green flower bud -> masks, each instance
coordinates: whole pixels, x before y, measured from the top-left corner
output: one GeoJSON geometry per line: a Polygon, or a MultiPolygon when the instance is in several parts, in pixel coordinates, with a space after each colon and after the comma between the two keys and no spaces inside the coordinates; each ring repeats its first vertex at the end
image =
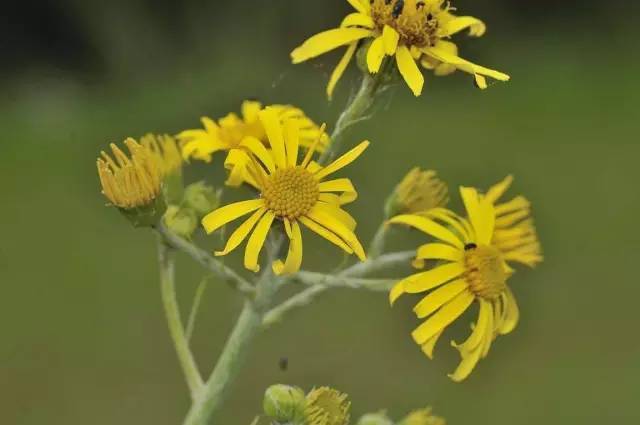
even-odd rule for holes
{"type": "Polygon", "coordinates": [[[203,217],[218,207],[220,202],[220,193],[213,188],[207,185],[203,182],[197,182],[186,187],[184,195],[184,204],[194,211],[199,219],[203,217]]]}
{"type": "Polygon", "coordinates": [[[357,423],[357,425],[393,425],[393,421],[387,416],[385,411],[381,411],[376,413],[369,413],[362,416],[357,423]]]}
{"type": "Polygon", "coordinates": [[[306,400],[304,391],[301,388],[280,384],[269,386],[264,395],[263,405],[264,413],[276,422],[283,423],[288,423],[298,425],[304,425],[306,400]]]}
{"type": "Polygon", "coordinates": [[[198,219],[195,212],[189,208],[181,208],[174,205],[170,205],[167,210],[164,216],[164,224],[170,231],[186,239],[191,239],[192,236],[198,225],[198,219]]]}
{"type": "Polygon", "coordinates": [[[439,417],[432,414],[432,410],[429,406],[428,408],[421,409],[410,412],[398,425],[446,425],[445,419],[439,417]]]}

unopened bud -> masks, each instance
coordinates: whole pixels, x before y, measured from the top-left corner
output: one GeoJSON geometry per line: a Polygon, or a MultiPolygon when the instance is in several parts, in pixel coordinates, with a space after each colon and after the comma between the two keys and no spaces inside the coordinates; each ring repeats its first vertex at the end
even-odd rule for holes
{"type": "Polygon", "coordinates": [[[298,425],[304,425],[305,411],[306,402],[304,393],[301,388],[280,384],[269,386],[264,395],[263,405],[264,413],[278,423],[288,423],[298,425]]]}
{"type": "Polygon", "coordinates": [[[220,202],[220,193],[213,188],[207,185],[203,182],[197,182],[186,187],[184,194],[184,203],[196,213],[198,218],[201,218],[218,207],[220,202]]]}
{"type": "Polygon", "coordinates": [[[181,208],[174,205],[170,205],[167,210],[164,216],[164,224],[171,232],[185,239],[190,240],[194,232],[198,226],[198,219],[195,212],[189,208],[181,208]]]}
{"type": "Polygon", "coordinates": [[[388,417],[384,411],[380,411],[382,412],[370,413],[366,414],[361,417],[357,423],[357,425],[393,425],[393,421],[388,417]]]}

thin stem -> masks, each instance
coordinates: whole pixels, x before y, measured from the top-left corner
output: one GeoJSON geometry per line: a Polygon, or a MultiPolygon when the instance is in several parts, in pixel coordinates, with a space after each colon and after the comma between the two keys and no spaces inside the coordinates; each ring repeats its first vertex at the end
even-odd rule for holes
{"type": "Polygon", "coordinates": [[[176,297],[174,273],[174,261],[172,249],[159,238],[158,245],[158,254],[162,300],[169,329],[177,354],[193,399],[196,399],[198,393],[203,386],[203,382],[188,344],[180,314],[176,297]]]}
{"type": "Polygon", "coordinates": [[[196,319],[204,292],[206,289],[210,276],[205,276],[200,282],[195,292],[189,317],[186,328],[186,335],[187,341],[190,341],[194,331],[196,319]]]}
{"type": "Polygon", "coordinates": [[[185,253],[191,257],[196,261],[219,277],[235,286],[239,291],[251,296],[255,293],[254,287],[246,280],[230,268],[225,265],[207,252],[186,240],[176,235],[167,229],[164,225],[160,224],[156,229],[164,238],[167,244],[185,253]]]}
{"type": "Polygon", "coordinates": [[[378,78],[374,78],[365,73],[360,86],[358,90],[339,117],[331,136],[331,143],[327,149],[320,157],[318,161],[321,164],[325,164],[333,158],[343,142],[344,131],[351,126],[362,120],[367,119],[366,115],[374,103],[376,95],[380,87],[380,83],[378,78]]]}
{"type": "Polygon", "coordinates": [[[414,250],[383,255],[352,266],[335,276],[301,271],[292,277],[312,285],[273,308],[264,315],[263,326],[270,326],[281,320],[283,316],[291,310],[308,304],[328,289],[334,287],[353,287],[380,290],[394,281],[358,279],[356,278],[389,267],[406,263],[415,256],[414,250]]]}
{"type": "Polygon", "coordinates": [[[372,240],[369,248],[368,253],[369,258],[373,259],[379,257],[384,251],[386,239],[388,232],[389,228],[384,221],[378,228],[372,240]]]}

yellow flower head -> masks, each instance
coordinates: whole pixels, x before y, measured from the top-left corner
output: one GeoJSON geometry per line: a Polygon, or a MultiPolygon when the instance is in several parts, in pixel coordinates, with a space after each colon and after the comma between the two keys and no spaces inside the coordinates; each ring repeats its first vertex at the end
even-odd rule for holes
{"type": "Polygon", "coordinates": [[[300,269],[302,258],[302,247],[301,224],[338,246],[348,253],[355,253],[361,260],[365,259],[364,251],[354,232],[357,222],[340,206],[356,199],[357,194],[350,180],[345,178],[325,180],[329,176],[355,160],[367,147],[369,142],[365,141],[330,164],[323,167],[311,161],[315,147],[310,148],[301,162],[298,157],[301,135],[297,120],[286,120],[283,124],[275,108],[267,108],[259,113],[259,118],[265,130],[271,149],[267,149],[261,141],[255,138],[245,138],[240,149],[233,150],[229,154],[239,157],[238,163],[243,165],[250,183],[260,191],[260,198],[235,203],[217,209],[203,218],[202,223],[207,233],[211,233],[227,223],[251,213],[250,217],[231,234],[225,248],[215,255],[225,255],[237,248],[251,232],[245,252],[244,263],[246,269],[259,272],[258,257],[273,222],[282,223],[290,240],[288,254],[284,263],[278,260],[272,265],[276,274],[292,273],[300,269]]]}
{"type": "Polygon", "coordinates": [[[307,394],[306,421],[305,423],[309,425],[348,425],[350,418],[350,403],[347,395],[329,387],[320,387],[311,391],[307,394]]]}
{"type": "Polygon", "coordinates": [[[432,414],[432,408],[428,407],[428,408],[421,409],[410,412],[398,425],[446,425],[446,421],[442,418],[432,414]]]}
{"type": "Polygon", "coordinates": [[[147,206],[153,203],[160,194],[162,181],[164,174],[155,154],[150,150],[139,144],[133,138],[128,138],[124,143],[129,150],[130,158],[114,144],[110,144],[113,154],[113,158],[103,151],[97,162],[97,168],[104,194],[114,206],[124,209],[133,209],[147,206]]]}
{"type": "Polygon", "coordinates": [[[448,186],[438,178],[436,172],[432,170],[421,171],[419,167],[415,167],[406,175],[396,188],[388,206],[389,215],[402,214],[410,214],[424,212],[436,208],[446,206],[448,199],[448,186]]]}
{"type": "Polygon", "coordinates": [[[509,75],[477,65],[459,57],[457,46],[447,39],[459,32],[468,29],[469,35],[477,37],[483,35],[486,29],[485,24],[478,19],[470,16],[456,16],[451,13],[452,9],[445,0],[347,0],[357,11],[346,16],[339,27],[317,34],[306,41],[291,53],[293,63],[299,63],[318,56],[342,46],[347,46],[347,50],[331,76],[327,90],[330,99],[336,84],[354,55],[360,40],[373,39],[366,56],[368,70],[375,75],[380,69],[385,56],[394,56],[400,73],[416,97],[421,94],[424,83],[424,78],[417,64],[434,71],[435,75],[446,75],[456,70],[460,70],[472,74],[478,87],[483,89],[487,87],[486,76],[502,81],[509,81],[509,75]]]}
{"type": "MultiPolygon", "coordinates": [[[[177,135],[185,161],[191,158],[210,162],[213,154],[218,151],[229,151],[239,147],[246,137],[256,138],[268,146],[267,134],[259,117],[259,113],[263,108],[261,102],[251,101],[245,101],[242,105],[241,117],[232,112],[217,122],[207,117],[202,117],[203,129],[192,129],[181,132],[177,135]]],[[[288,105],[270,105],[281,121],[290,120],[297,120],[300,131],[300,145],[308,148],[318,139],[315,149],[322,152],[326,147],[329,141],[328,135],[322,130],[298,108],[288,105]]]]}
{"type": "Polygon", "coordinates": [[[163,175],[166,176],[173,174],[180,174],[182,171],[182,157],[177,145],[175,139],[168,135],[161,135],[147,134],[140,139],[140,144],[151,152],[155,157],[162,170],[163,175]]]}
{"type": "MultiPolygon", "coordinates": [[[[442,208],[432,210],[423,215],[401,215],[391,219],[389,223],[404,224],[417,228],[438,241],[434,243],[428,243],[418,248],[416,257],[418,261],[438,261],[437,265],[430,269],[413,275],[397,283],[390,292],[390,300],[393,304],[402,294],[429,292],[413,309],[417,317],[426,320],[412,332],[412,337],[428,357],[432,357],[434,347],[442,332],[475,302],[479,305],[479,314],[470,337],[462,344],[452,344],[459,350],[462,361],[450,377],[457,382],[464,380],[472,371],[480,359],[486,356],[495,337],[512,331],[518,322],[519,312],[515,299],[507,284],[507,280],[513,272],[506,261],[515,261],[512,248],[493,242],[500,231],[508,231],[500,221],[494,202],[502,191],[501,187],[494,187],[486,196],[480,195],[476,189],[461,187],[460,192],[468,215],[468,219],[442,208]]],[[[505,236],[511,242],[515,239],[505,236]]]]}

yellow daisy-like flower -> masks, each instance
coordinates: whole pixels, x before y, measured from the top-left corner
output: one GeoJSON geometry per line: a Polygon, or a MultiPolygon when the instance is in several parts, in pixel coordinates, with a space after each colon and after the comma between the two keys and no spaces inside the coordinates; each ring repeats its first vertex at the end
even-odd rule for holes
{"type": "Polygon", "coordinates": [[[313,388],[306,396],[307,405],[306,408],[306,419],[305,423],[309,425],[348,425],[350,418],[350,411],[351,403],[348,399],[348,395],[334,389],[327,387],[313,388]]]}
{"type": "Polygon", "coordinates": [[[390,301],[392,305],[402,294],[430,292],[415,306],[414,311],[418,318],[428,319],[412,332],[412,337],[428,357],[432,357],[435,344],[445,329],[465,312],[475,301],[479,306],[479,314],[470,337],[462,344],[451,343],[459,350],[462,361],[450,377],[457,382],[467,378],[481,358],[486,356],[496,336],[509,333],[516,327],[519,317],[519,310],[512,292],[507,285],[507,280],[513,272],[506,261],[516,259],[516,254],[528,237],[516,232],[509,233],[509,226],[501,222],[494,201],[504,192],[503,185],[494,187],[484,197],[476,189],[463,187],[460,191],[468,216],[467,220],[444,208],[433,209],[422,215],[401,215],[391,219],[389,223],[404,224],[414,227],[435,238],[439,242],[425,244],[418,248],[416,257],[418,261],[433,261],[444,262],[428,270],[413,275],[397,283],[390,292],[390,301]],[[496,244],[495,239],[502,232],[500,244],[496,244]]]}
{"type": "Polygon", "coordinates": [[[151,152],[156,158],[162,170],[163,175],[178,174],[182,173],[182,157],[180,151],[174,138],[168,135],[161,135],[147,134],[140,139],[140,144],[151,152]]]}
{"type": "Polygon", "coordinates": [[[126,210],[144,207],[152,204],[160,196],[162,182],[164,175],[162,167],[154,153],[131,138],[127,138],[124,142],[130,153],[130,158],[112,142],[110,146],[113,153],[113,158],[105,152],[101,152],[101,157],[97,161],[97,168],[104,195],[114,206],[126,210]]]}
{"type": "MultiPolygon", "coordinates": [[[[203,161],[210,162],[214,153],[218,151],[229,151],[239,147],[245,138],[249,137],[257,139],[268,145],[267,134],[258,114],[263,108],[262,103],[255,101],[244,101],[241,108],[241,116],[231,113],[216,122],[210,118],[202,117],[203,129],[192,129],[183,131],[177,135],[182,150],[182,154],[185,160],[192,158],[203,161]]],[[[300,145],[309,148],[318,138],[320,142],[315,145],[315,149],[321,152],[325,150],[330,138],[324,131],[305,115],[301,109],[288,105],[270,105],[281,121],[290,120],[296,120],[299,128],[300,145]]]]}
{"type": "Polygon", "coordinates": [[[332,74],[327,89],[327,93],[330,99],[336,85],[356,51],[360,40],[373,39],[368,51],[366,60],[369,71],[374,74],[378,72],[385,56],[394,56],[400,73],[414,94],[420,96],[425,80],[416,62],[418,62],[426,69],[434,70],[435,75],[446,75],[456,70],[460,70],[472,74],[478,87],[482,89],[487,87],[486,76],[501,81],[508,81],[510,77],[503,73],[477,65],[459,57],[457,45],[447,39],[468,28],[470,36],[480,37],[486,32],[486,25],[478,19],[470,16],[457,16],[451,13],[452,9],[445,0],[347,0],[357,11],[346,16],[339,27],[317,34],[309,39],[291,53],[293,63],[299,63],[318,56],[342,46],[347,46],[347,50],[332,74]]]}
{"type": "Polygon", "coordinates": [[[273,262],[274,273],[287,274],[299,270],[302,259],[302,247],[301,224],[348,252],[356,254],[360,260],[365,260],[365,253],[354,232],[357,222],[340,206],[355,199],[357,195],[351,181],[345,178],[326,180],[324,179],[355,160],[367,147],[369,142],[365,141],[330,164],[323,167],[311,161],[315,149],[312,145],[302,161],[298,161],[301,133],[297,120],[287,120],[283,123],[276,109],[269,107],[259,112],[259,118],[269,139],[270,151],[256,138],[245,138],[241,145],[242,149],[237,149],[231,152],[244,160],[238,161],[245,164],[247,173],[251,178],[251,182],[260,192],[260,198],[234,203],[215,210],[203,218],[202,223],[207,233],[211,233],[225,224],[251,213],[250,218],[240,225],[229,238],[224,250],[214,254],[225,255],[237,248],[251,232],[245,252],[244,263],[246,268],[255,272],[259,271],[258,257],[270,229],[275,222],[281,222],[290,240],[286,260],[273,262]]]}
{"type": "Polygon", "coordinates": [[[437,173],[432,170],[422,170],[418,167],[413,167],[396,187],[387,207],[388,212],[390,212],[389,216],[399,214],[409,214],[418,213],[430,210],[434,208],[443,207],[448,203],[448,188],[446,184],[437,177],[437,173]]]}

